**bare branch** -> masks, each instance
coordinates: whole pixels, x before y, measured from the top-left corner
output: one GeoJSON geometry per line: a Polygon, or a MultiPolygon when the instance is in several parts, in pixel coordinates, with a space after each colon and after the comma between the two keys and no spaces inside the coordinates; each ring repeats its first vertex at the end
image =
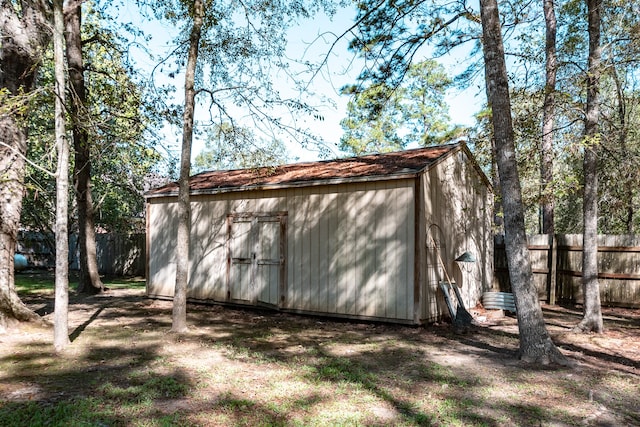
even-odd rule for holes
{"type": "Polygon", "coordinates": [[[37,169],[50,176],[55,178],[56,176],[55,172],[51,172],[45,168],[42,167],[32,161],[25,156],[20,153],[19,150],[3,141],[0,141],[0,145],[1,145],[7,148],[20,157],[29,164],[33,167],[37,169]]]}

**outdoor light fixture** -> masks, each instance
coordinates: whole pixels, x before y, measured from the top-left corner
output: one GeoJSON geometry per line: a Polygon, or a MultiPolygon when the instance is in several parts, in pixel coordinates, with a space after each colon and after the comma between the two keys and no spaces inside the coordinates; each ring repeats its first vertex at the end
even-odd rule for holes
{"type": "Polygon", "coordinates": [[[457,262],[462,262],[471,263],[476,262],[476,259],[474,255],[468,251],[466,251],[454,260],[457,262]]]}

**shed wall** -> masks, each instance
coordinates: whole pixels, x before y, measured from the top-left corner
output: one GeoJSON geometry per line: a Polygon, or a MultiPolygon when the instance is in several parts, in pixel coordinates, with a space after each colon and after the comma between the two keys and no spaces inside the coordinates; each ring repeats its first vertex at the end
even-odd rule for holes
{"type": "Polygon", "coordinates": [[[426,235],[423,240],[426,247],[426,279],[422,286],[421,316],[423,321],[434,321],[448,311],[438,287],[438,282],[446,280],[446,276],[438,258],[439,254],[450,277],[459,287],[466,307],[474,307],[480,299],[483,291],[490,289],[492,282],[493,250],[491,222],[492,202],[492,193],[473,163],[464,150],[460,150],[453,155],[447,157],[426,172],[422,180],[425,196],[424,220],[426,225],[426,235]],[[476,263],[460,263],[453,261],[466,250],[470,252],[476,257],[476,263]]]}
{"type": "Polygon", "coordinates": [[[147,284],[147,292],[152,295],[165,296],[173,296],[175,284],[176,264],[175,242],[177,238],[177,204],[175,198],[160,198],[147,204],[147,239],[148,245],[147,249],[148,259],[147,284]]]}
{"type": "MultiPolygon", "coordinates": [[[[414,317],[414,255],[415,251],[414,178],[376,182],[332,185],[279,190],[234,192],[192,197],[191,257],[188,296],[193,299],[226,302],[228,294],[227,272],[227,215],[233,213],[287,212],[286,255],[286,281],[281,308],[295,311],[411,322],[414,317]]],[[[149,199],[148,207],[150,254],[147,292],[151,297],[172,297],[175,279],[175,242],[177,226],[176,204],[174,198],[149,199]]]]}

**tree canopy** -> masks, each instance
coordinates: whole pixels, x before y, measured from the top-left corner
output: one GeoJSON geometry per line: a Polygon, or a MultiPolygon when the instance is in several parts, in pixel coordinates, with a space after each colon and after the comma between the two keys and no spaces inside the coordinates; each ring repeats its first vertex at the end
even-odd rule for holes
{"type": "MultiPolygon", "coordinates": [[[[303,101],[306,82],[291,70],[295,60],[286,56],[288,29],[302,19],[308,19],[321,11],[331,12],[334,6],[330,0],[298,0],[291,2],[266,2],[261,0],[238,2],[231,1],[213,2],[204,2],[206,12],[204,17],[195,80],[198,106],[205,112],[197,115],[194,125],[195,135],[206,135],[209,130],[215,135],[222,124],[240,128],[250,128],[258,137],[269,140],[287,138],[304,145],[320,142],[311,130],[302,124],[301,117],[318,118],[318,113],[315,107],[303,101]]],[[[172,81],[180,78],[185,66],[191,20],[192,2],[172,0],[142,2],[148,6],[147,12],[156,18],[174,24],[180,31],[170,50],[154,70],[154,76],[162,75],[172,81]]],[[[169,105],[169,110],[182,111],[182,105],[169,105]]]]}
{"type": "Polygon", "coordinates": [[[340,147],[344,151],[356,155],[405,149],[410,144],[422,146],[446,142],[462,131],[449,123],[448,109],[444,97],[452,82],[445,73],[443,67],[433,60],[424,60],[409,67],[403,81],[396,88],[385,82],[373,83],[367,87],[362,87],[366,82],[344,87],[341,93],[353,96],[347,105],[347,117],[340,122],[344,130],[340,147]]]}
{"type": "MultiPolygon", "coordinates": [[[[583,129],[585,120],[587,97],[586,82],[588,77],[587,60],[588,54],[587,5],[581,1],[555,1],[557,24],[556,58],[557,80],[554,91],[555,103],[555,117],[552,129],[554,163],[550,187],[543,191],[538,165],[541,161],[540,142],[544,137],[542,129],[545,83],[545,35],[544,15],[542,5],[533,2],[522,9],[522,19],[506,33],[508,37],[505,41],[507,56],[511,58],[509,66],[517,151],[526,212],[527,232],[535,233],[542,229],[540,222],[540,204],[549,197],[555,201],[555,233],[580,233],[582,228],[583,172],[582,158],[584,151],[583,129]]],[[[638,66],[638,49],[640,38],[637,6],[629,3],[615,2],[602,10],[602,53],[600,85],[600,120],[598,167],[601,184],[598,189],[599,233],[633,233],[640,223],[638,192],[631,189],[630,180],[637,179],[636,172],[640,155],[637,136],[638,66]]]]}
{"type": "MultiPolygon", "coordinates": [[[[128,60],[125,36],[119,36],[116,28],[110,27],[109,18],[102,10],[86,5],[84,11],[82,36],[85,41],[83,48],[86,62],[85,71],[87,90],[86,108],[79,123],[87,133],[91,141],[92,175],[92,188],[96,214],[96,225],[99,230],[118,232],[139,232],[143,230],[143,193],[146,176],[163,169],[164,160],[157,133],[161,118],[159,112],[153,108],[157,103],[139,71],[128,60]]],[[[28,147],[28,157],[32,162],[27,166],[26,185],[27,189],[21,221],[23,228],[44,231],[50,231],[54,222],[54,207],[53,190],[55,184],[51,176],[42,170],[55,170],[55,159],[52,155],[52,143],[53,97],[50,92],[41,92],[33,103],[33,114],[29,115],[30,143],[28,147]]],[[[49,50],[39,77],[40,84],[46,87],[53,82],[53,61],[49,50]]],[[[77,223],[71,229],[77,229],[77,223]]]]}
{"type": "Polygon", "coordinates": [[[250,129],[245,127],[233,127],[228,121],[219,125],[215,124],[207,133],[207,138],[204,149],[197,154],[192,165],[196,173],[207,170],[225,170],[266,166],[275,166],[285,164],[292,160],[287,153],[287,148],[281,140],[274,139],[270,141],[259,137],[250,129]]]}

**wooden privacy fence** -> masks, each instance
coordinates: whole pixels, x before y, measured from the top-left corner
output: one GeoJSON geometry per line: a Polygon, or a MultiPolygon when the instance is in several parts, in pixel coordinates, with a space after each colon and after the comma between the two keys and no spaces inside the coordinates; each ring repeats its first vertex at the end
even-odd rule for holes
{"type": "MultiPolygon", "coordinates": [[[[101,233],[96,235],[97,259],[100,274],[111,276],[145,276],[145,234],[123,234],[101,233]]],[[[17,252],[24,254],[27,258],[30,268],[53,268],[55,264],[55,239],[52,233],[20,232],[18,236],[18,243],[17,252]]],[[[78,238],[76,234],[71,234],[69,238],[69,265],[71,269],[79,269],[79,257],[78,238]]]]}
{"type": "MultiPolygon", "coordinates": [[[[532,265],[534,279],[540,299],[552,304],[558,303],[583,303],[583,297],[581,280],[582,276],[582,235],[533,235],[528,237],[528,244],[532,265]]],[[[626,307],[640,307],[640,236],[630,235],[599,235],[598,240],[598,275],[602,305],[626,307]]],[[[494,241],[495,245],[494,256],[494,288],[504,292],[511,292],[503,235],[496,235],[494,241]]]]}

